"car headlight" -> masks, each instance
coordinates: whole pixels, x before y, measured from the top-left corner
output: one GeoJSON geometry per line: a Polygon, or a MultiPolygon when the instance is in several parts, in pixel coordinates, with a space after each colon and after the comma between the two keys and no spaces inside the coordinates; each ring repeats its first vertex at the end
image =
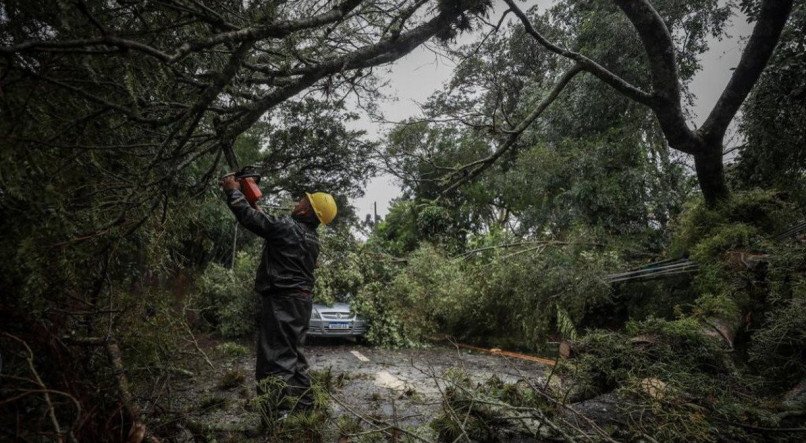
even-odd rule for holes
{"type": "Polygon", "coordinates": [[[321,319],[321,317],[319,313],[316,309],[313,309],[312,312],[312,318],[315,319],[321,319]]]}

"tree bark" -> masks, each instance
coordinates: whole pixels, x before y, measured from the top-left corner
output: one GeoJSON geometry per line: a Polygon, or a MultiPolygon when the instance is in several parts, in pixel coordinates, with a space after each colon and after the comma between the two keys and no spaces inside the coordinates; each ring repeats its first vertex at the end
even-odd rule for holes
{"type": "Polygon", "coordinates": [[[728,199],[729,193],[724,172],[722,150],[722,146],[721,141],[710,145],[703,144],[701,148],[695,152],[694,157],[695,168],[698,181],[700,188],[707,206],[713,208],[721,202],[728,199]]]}

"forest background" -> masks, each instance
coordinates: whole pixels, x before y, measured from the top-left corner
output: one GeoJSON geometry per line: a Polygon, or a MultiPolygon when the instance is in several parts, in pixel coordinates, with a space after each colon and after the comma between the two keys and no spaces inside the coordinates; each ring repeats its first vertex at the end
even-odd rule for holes
{"type": "Polygon", "coordinates": [[[506,23],[484,1],[394,2],[58,2],[5,1],[0,12],[3,135],[0,198],[3,236],[1,273],[4,374],[2,409],[10,427],[89,440],[139,422],[139,414],[109,415],[121,401],[132,410],[117,374],[128,367],[134,385],[147,385],[152,375],[181,364],[175,360],[194,332],[229,338],[250,336],[255,302],[251,289],[260,241],[242,230],[233,242],[233,221],[214,183],[225,170],[223,151],[232,146],[242,164],[257,165],[267,210],[280,212],[305,190],[327,190],[339,198],[338,222],[321,232],[323,248],[315,295],[320,302],[348,301],[370,324],[367,340],[382,347],[419,346],[444,335],[477,344],[546,353],[558,341],[569,342],[574,356],[557,371],[570,382],[561,396],[573,402],[615,391],[624,407],[653,413],[618,425],[613,436],[695,440],[789,438],[803,430],[805,309],[803,224],[806,20],[803,2],[771,1],[561,1],[541,11],[506,2],[506,23]],[[398,124],[381,140],[374,141],[345,123],[358,118],[348,101],[375,115],[381,79],[377,71],[428,40],[460,61],[449,82],[429,98],[420,114],[398,124]],[[710,40],[724,34],[727,21],[741,10],[755,29],[724,93],[699,128],[689,128],[690,84],[710,40]],[[383,220],[362,220],[349,204],[378,171],[396,176],[404,191],[383,220]],[[662,260],[690,259],[691,267],[659,280],[613,283],[612,274],[662,260]],[[665,396],[646,395],[645,380],[662,380],[665,396]],[[451,42],[472,28],[482,37],[463,46],[451,42]],[[729,125],[741,111],[733,144],[727,142],[729,125]]]}

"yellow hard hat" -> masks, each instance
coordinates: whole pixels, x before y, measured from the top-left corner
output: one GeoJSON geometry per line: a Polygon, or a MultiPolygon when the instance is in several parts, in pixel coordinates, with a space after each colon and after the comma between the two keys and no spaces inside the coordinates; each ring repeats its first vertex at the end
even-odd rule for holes
{"type": "Polygon", "coordinates": [[[306,192],[307,197],[316,215],[320,222],[326,225],[332,222],[332,220],[336,217],[337,211],[337,205],[332,195],[322,192],[317,192],[312,194],[306,192]]]}

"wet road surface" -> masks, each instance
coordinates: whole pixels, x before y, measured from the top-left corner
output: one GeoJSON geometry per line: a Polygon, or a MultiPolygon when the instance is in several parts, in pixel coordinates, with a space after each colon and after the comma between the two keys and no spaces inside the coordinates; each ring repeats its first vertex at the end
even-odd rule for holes
{"type": "MultiPolygon", "coordinates": [[[[316,339],[309,342],[304,351],[309,361],[312,371],[329,371],[335,386],[330,411],[333,418],[345,415],[352,417],[360,416],[383,421],[401,428],[413,428],[426,425],[441,411],[446,372],[460,371],[474,382],[482,383],[494,376],[507,383],[513,383],[525,379],[535,383],[543,383],[546,368],[534,362],[489,354],[447,345],[434,345],[424,348],[393,350],[367,346],[334,339],[316,339]]],[[[241,343],[249,350],[245,355],[233,356],[216,352],[221,342],[209,343],[209,355],[213,365],[197,368],[198,372],[175,387],[180,399],[177,407],[187,411],[189,419],[216,431],[237,434],[256,427],[260,417],[248,406],[254,394],[254,351],[249,343],[241,343]],[[229,374],[240,374],[236,383],[227,388],[222,388],[222,382],[229,374]]]]}

